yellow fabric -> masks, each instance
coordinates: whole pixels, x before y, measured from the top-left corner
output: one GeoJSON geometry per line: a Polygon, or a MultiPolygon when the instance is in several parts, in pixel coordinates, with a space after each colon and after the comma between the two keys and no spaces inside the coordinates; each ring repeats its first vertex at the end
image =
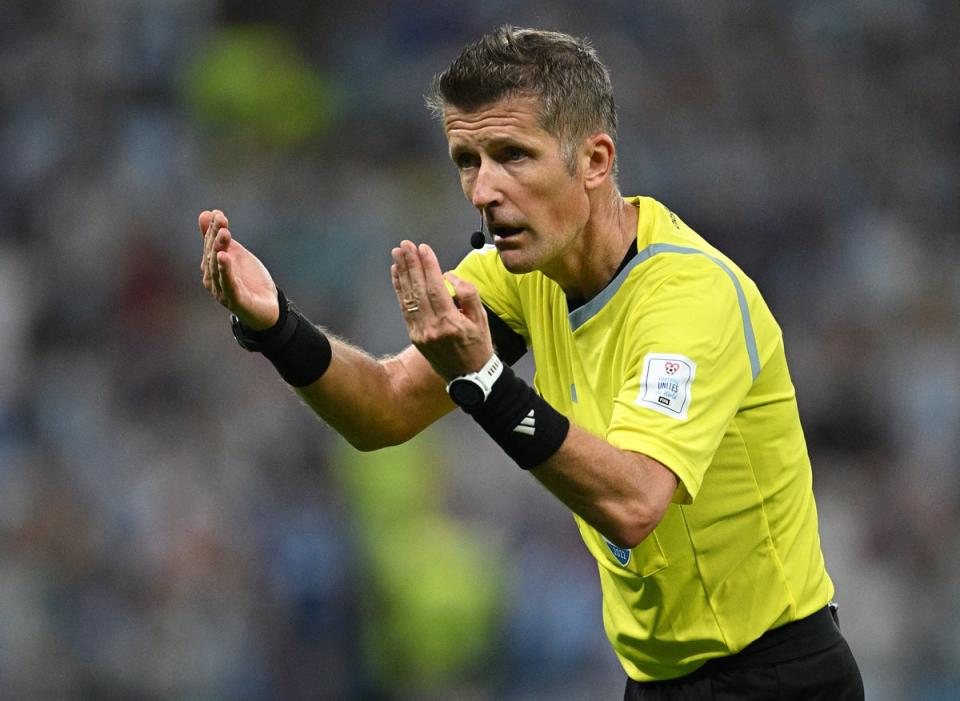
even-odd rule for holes
{"type": "Polygon", "coordinates": [[[834,593],[821,553],[809,462],[779,328],[752,280],[656,200],[639,196],[627,200],[639,208],[637,255],[595,300],[570,313],[560,287],[539,272],[514,275],[505,270],[493,246],[470,253],[455,272],[477,286],[485,304],[525,339],[535,358],[535,388],[552,405],[579,426],[618,447],[648,455],[670,468],[681,482],[673,502],[654,532],[630,552],[618,548],[574,514],[583,540],[598,562],[604,602],[603,615],[607,635],[628,676],[639,681],[670,679],[690,673],[710,658],[735,653],[768,630],[806,616],[825,606],[834,593]]]}

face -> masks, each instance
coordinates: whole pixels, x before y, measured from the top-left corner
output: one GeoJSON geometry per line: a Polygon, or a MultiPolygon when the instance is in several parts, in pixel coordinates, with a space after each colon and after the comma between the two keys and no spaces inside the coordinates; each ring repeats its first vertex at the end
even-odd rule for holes
{"type": "Polygon", "coordinates": [[[451,157],[458,170],[464,194],[483,214],[505,267],[512,272],[521,273],[539,269],[549,273],[571,249],[589,217],[589,203],[582,179],[578,174],[571,175],[562,157],[559,139],[538,125],[538,102],[529,97],[511,97],[472,111],[448,107],[445,112],[444,125],[451,157]]]}

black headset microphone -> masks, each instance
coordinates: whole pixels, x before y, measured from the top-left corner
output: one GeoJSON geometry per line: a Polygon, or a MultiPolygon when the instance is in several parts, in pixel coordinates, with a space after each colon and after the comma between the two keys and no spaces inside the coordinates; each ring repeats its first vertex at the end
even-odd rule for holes
{"type": "Polygon", "coordinates": [[[470,244],[475,249],[481,249],[486,242],[486,236],[484,232],[485,228],[483,214],[481,213],[480,229],[474,232],[470,236],[470,244]]]}

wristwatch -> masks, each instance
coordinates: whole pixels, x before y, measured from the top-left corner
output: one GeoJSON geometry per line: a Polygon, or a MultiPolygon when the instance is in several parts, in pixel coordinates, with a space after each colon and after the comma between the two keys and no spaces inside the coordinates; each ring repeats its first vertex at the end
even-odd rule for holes
{"type": "Polygon", "coordinates": [[[455,378],[447,386],[447,391],[453,401],[459,406],[468,411],[479,407],[485,402],[491,391],[495,382],[500,376],[503,370],[503,362],[495,353],[479,371],[455,378]]]}

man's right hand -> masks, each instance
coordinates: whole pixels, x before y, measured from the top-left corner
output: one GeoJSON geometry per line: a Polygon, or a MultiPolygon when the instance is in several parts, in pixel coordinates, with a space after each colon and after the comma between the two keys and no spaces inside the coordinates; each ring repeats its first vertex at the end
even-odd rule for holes
{"type": "Polygon", "coordinates": [[[199,216],[199,227],[203,242],[203,254],[200,265],[203,285],[218,302],[235,314],[244,325],[255,331],[267,329],[274,325],[279,317],[279,310],[277,289],[268,271],[258,258],[232,238],[227,218],[220,210],[203,211],[199,216]]]}

